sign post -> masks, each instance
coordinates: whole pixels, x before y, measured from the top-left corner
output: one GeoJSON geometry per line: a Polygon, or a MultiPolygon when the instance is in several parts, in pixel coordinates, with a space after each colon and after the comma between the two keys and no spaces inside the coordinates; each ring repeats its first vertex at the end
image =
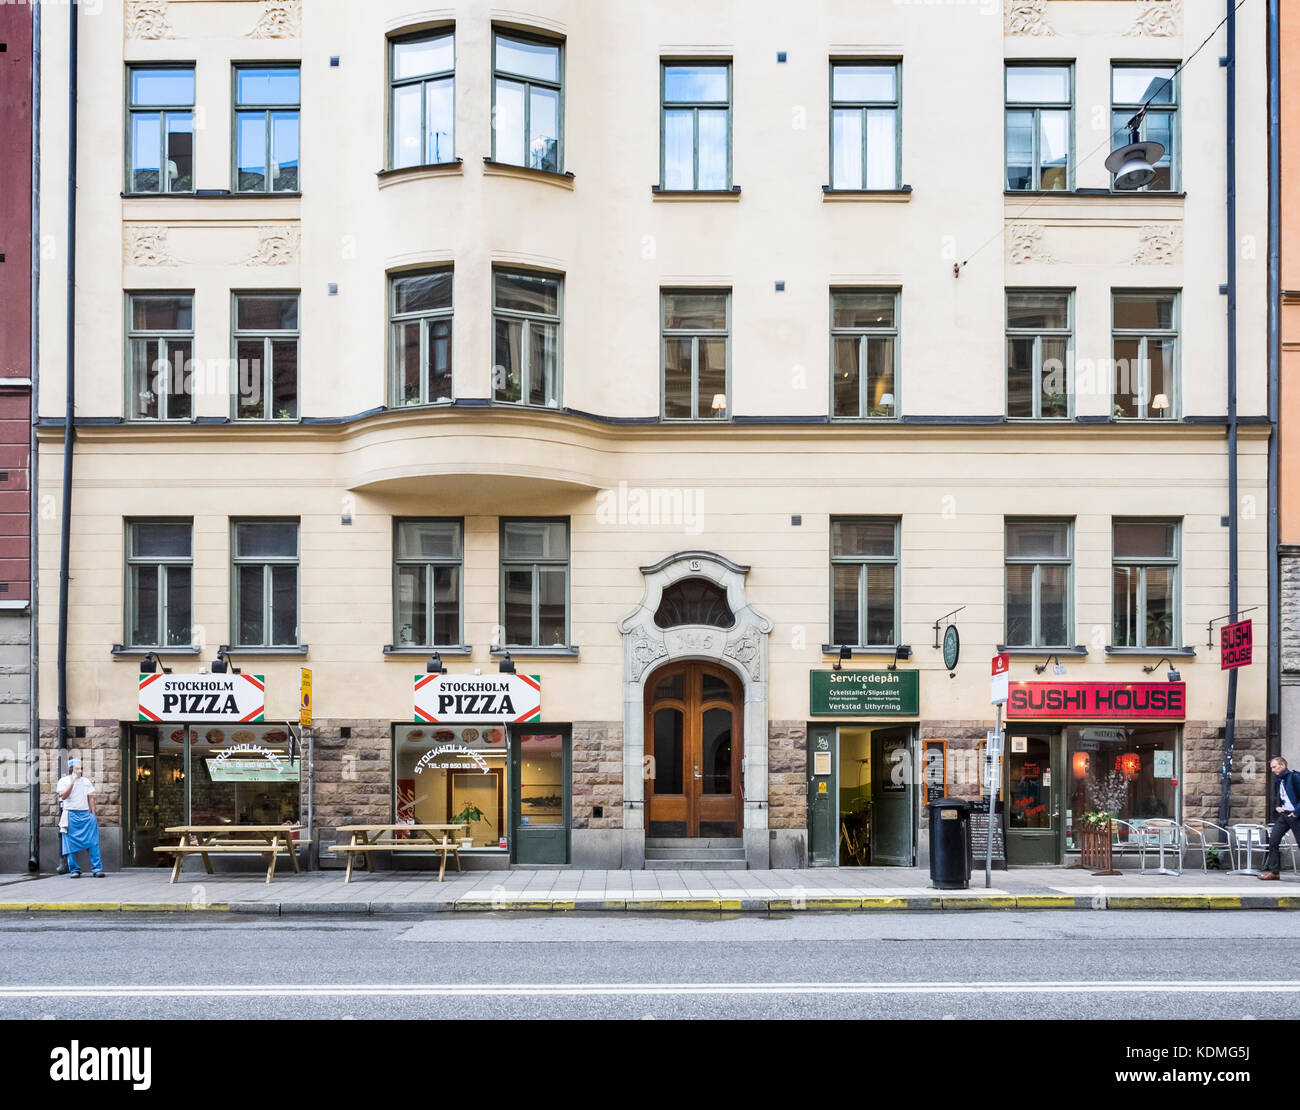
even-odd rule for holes
{"type": "Polygon", "coordinates": [[[991,700],[996,709],[995,731],[988,733],[986,747],[986,783],[989,793],[987,853],[986,858],[986,889],[991,887],[992,858],[997,795],[1001,777],[1001,761],[1004,739],[1002,719],[1003,706],[1009,698],[1009,654],[1003,653],[992,657],[991,674],[991,700]]]}
{"type": "MultiPolygon", "coordinates": [[[[314,752],[312,728],[313,722],[312,671],[304,666],[301,670],[300,726],[302,737],[305,742],[307,781],[306,822],[308,842],[314,847],[310,850],[317,850],[313,824],[313,794],[314,752]]],[[[311,857],[309,849],[308,865],[310,869],[311,857]]]]}

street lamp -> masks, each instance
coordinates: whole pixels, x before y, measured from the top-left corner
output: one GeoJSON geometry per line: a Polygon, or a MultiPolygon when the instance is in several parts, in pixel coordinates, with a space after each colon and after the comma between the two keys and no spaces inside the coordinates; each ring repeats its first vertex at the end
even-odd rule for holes
{"type": "Polygon", "coordinates": [[[1157,176],[1153,167],[1165,154],[1165,147],[1158,142],[1140,140],[1139,133],[1141,113],[1128,122],[1129,142],[1111,153],[1105,160],[1105,167],[1115,176],[1114,189],[1122,191],[1133,191],[1149,185],[1157,176]]]}

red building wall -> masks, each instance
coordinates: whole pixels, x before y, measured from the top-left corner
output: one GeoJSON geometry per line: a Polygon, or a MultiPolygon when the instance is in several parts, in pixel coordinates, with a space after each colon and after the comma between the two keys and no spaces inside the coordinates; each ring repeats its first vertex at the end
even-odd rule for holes
{"type": "Polygon", "coordinates": [[[30,455],[31,392],[32,164],[32,10],[29,4],[0,4],[0,151],[0,397],[0,602],[29,601],[30,561],[30,455]]]}

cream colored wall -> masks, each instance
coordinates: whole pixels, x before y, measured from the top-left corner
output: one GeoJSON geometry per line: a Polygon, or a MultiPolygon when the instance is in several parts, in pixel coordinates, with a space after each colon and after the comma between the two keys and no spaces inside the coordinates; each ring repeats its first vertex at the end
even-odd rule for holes
{"type": "MultiPolygon", "coordinates": [[[[1128,0],[1051,0],[1043,10],[1054,35],[1007,36],[992,5],[692,0],[531,0],[526,14],[474,0],[427,10],[396,0],[306,3],[301,38],[250,39],[261,0],[175,0],[165,7],[174,38],[122,40],[122,0],[105,0],[102,16],[82,17],[78,415],[117,417],[123,412],[123,289],[194,289],[198,359],[227,359],[232,288],[301,288],[303,415],[344,417],[385,403],[385,270],[433,261],[456,263],[455,392],[460,399],[489,396],[491,268],[495,261],[553,268],[565,273],[565,404],[605,416],[652,416],[659,411],[658,289],[672,284],[733,286],[733,397],[739,415],[826,414],[829,287],[857,283],[901,286],[901,409],[910,416],[990,416],[1004,411],[1003,289],[1038,284],[1076,288],[1076,356],[1108,359],[1112,287],[1181,288],[1183,412],[1224,413],[1223,75],[1209,46],[1182,77],[1183,198],[1003,197],[1003,58],[1075,59],[1077,186],[1104,187],[1111,59],[1179,60],[1207,35],[1221,13],[1189,3],[1177,37],[1128,36],[1140,7],[1128,0]],[[123,60],[196,60],[204,125],[197,138],[199,188],[228,188],[230,62],[302,59],[303,199],[123,199],[123,60]],[[567,36],[565,161],[574,188],[483,172],[490,139],[490,23],[495,17],[567,36]],[[863,54],[903,57],[903,181],[915,189],[909,201],[826,203],[828,57],[863,54]],[[734,181],[744,189],[738,203],[657,202],[660,56],[734,57],[734,181]],[[385,34],[454,18],[457,29],[457,173],[384,181],[385,34]],[[128,230],[165,228],[174,265],[133,265],[123,247],[128,230]],[[301,231],[298,257],[279,267],[249,263],[263,233],[301,231]],[[1049,260],[1011,261],[1007,225],[1036,227],[1049,260]],[[1151,228],[1181,239],[1170,263],[1133,262],[1151,228]]],[[[915,646],[924,718],[972,720],[988,717],[985,659],[1002,636],[1002,516],[1030,512],[1077,517],[1076,640],[1092,649],[1087,663],[1068,661],[1071,678],[1134,680],[1144,659],[1108,660],[1110,515],[1157,513],[1183,517],[1183,643],[1204,645],[1204,621],[1226,613],[1226,462],[1222,430],[1209,427],[1016,429],[634,428],[500,410],[402,413],[336,429],[88,428],[79,435],[71,591],[70,694],[74,719],[131,719],[134,663],[112,661],[108,646],[122,640],[122,518],[150,514],[195,517],[195,620],[206,632],[205,662],[228,637],[228,517],[280,513],[302,517],[302,634],[311,655],[255,661],[268,678],[270,716],[293,713],[300,664],[313,666],[320,717],[402,719],[419,660],[383,661],[380,648],[391,641],[391,516],[416,513],[466,516],[466,637],[484,669],[497,618],[497,516],[516,512],[573,517],[573,636],[582,660],[537,660],[549,720],[619,720],[622,655],[615,622],[641,598],[639,567],[681,548],[708,548],[751,566],[751,599],[773,619],[771,717],[805,718],[808,668],[821,666],[828,616],[828,516],[873,512],[903,517],[903,641],[915,646]],[[703,493],[701,528],[614,526],[598,518],[598,491],[620,483],[703,493]],[[964,663],[950,682],[931,647],[933,619],[961,604],[964,663]]],[[[1264,178],[1247,167],[1265,142],[1262,20],[1239,21],[1240,412],[1265,412],[1264,178]]],[[[59,266],[65,181],[66,10],[52,6],[44,23],[44,201],[48,267],[59,266]]],[[[1265,444],[1247,429],[1242,452],[1242,606],[1265,605],[1265,444]]],[[[42,417],[63,414],[63,283],[42,283],[42,417]]],[[[1202,647],[1200,661],[1185,666],[1192,719],[1222,718],[1225,682],[1202,647]]],[[[57,528],[42,531],[42,658],[53,659],[57,592],[57,528]]],[[[42,505],[58,506],[61,441],[53,431],[42,437],[42,505]]],[[[1264,717],[1263,666],[1242,674],[1241,718],[1264,717]]],[[[221,390],[199,398],[199,414],[224,417],[229,399],[221,390]]],[[[42,671],[42,717],[54,716],[54,671],[42,671]]],[[[1108,396],[1081,395],[1079,414],[1105,415],[1108,396]]]]}

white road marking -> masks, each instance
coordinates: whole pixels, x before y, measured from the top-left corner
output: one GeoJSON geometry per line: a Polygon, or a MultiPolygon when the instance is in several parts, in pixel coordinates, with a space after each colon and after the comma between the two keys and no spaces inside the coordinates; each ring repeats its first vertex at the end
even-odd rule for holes
{"type": "Polygon", "coordinates": [[[1162,994],[1271,994],[1300,993],[1300,981],[1255,980],[1193,981],[1116,981],[827,982],[731,983],[455,984],[282,984],[130,986],[102,985],[38,985],[0,986],[0,1001],[10,998],[275,997],[453,997],[701,995],[923,995],[1149,993],[1162,994]]]}

